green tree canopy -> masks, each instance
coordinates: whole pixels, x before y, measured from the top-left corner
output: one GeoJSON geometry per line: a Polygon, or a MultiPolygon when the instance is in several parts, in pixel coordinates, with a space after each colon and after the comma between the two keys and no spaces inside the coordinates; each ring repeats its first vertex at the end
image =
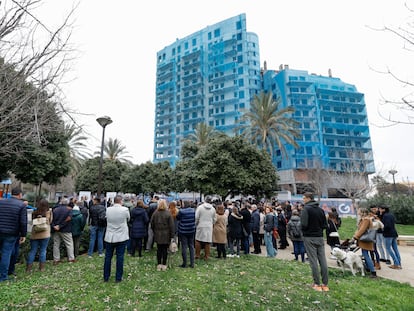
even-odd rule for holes
{"type": "MultiPolygon", "coordinates": [[[[115,160],[115,161],[104,159],[102,169],[102,193],[111,192],[118,192],[122,191],[121,186],[121,177],[123,173],[127,168],[127,166],[119,161],[115,160]]],[[[81,190],[90,191],[95,194],[98,189],[98,185],[99,167],[100,157],[95,157],[95,158],[87,160],[84,164],[81,171],[79,173],[76,178],[75,185],[77,191],[83,191],[81,190]]]]}
{"type": "MultiPolygon", "coordinates": [[[[193,158],[186,157],[177,163],[174,174],[178,190],[199,191],[205,194],[210,193],[215,193],[225,197],[230,193],[237,194],[264,196],[270,197],[276,189],[278,177],[275,169],[267,153],[260,151],[253,146],[247,143],[240,137],[235,137],[221,136],[211,140],[208,146],[199,147],[198,151],[193,158]]],[[[195,146],[190,143],[183,144],[183,151],[190,150],[194,151],[195,146]]]]}
{"type": "Polygon", "coordinates": [[[123,174],[121,179],[122,189],[125,192],[138,194],[143,193],[153,193],[155,192],[168,194],[172,189],[172,169],[170,166],[168,161],[157,163],[153,163],[148,161],[148,162],[138,165],[126,170],[123,174]]]}

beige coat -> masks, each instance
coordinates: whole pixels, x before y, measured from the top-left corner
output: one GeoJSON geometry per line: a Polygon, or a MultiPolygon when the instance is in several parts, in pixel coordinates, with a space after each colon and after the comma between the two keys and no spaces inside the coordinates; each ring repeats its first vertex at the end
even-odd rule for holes
{"type": "Polygon", "coordinates": [[[227,243],[227,226],[228,218],[225,214],[221,215],[217,214],[217,218],[216,222],[213,227],[213,243],[216,243],[223,244],[227,243]]]}
{"type": "MultiPolygon", "coordinates": [[[[47,223],[49,224],[48,228],[44,231],[40,232],[36,232],[32,231],[31,234],[30,239],[35,240],[41,239],[50,238],[51,235],[50,230],[50,225],[52,221],[52,214],[51,210],[50,210],[46,212],[47,223]]],[[[30,221],[33,222],[33,221],[34,220],[30,221]]]]}
{"type": "Polygon", "coordinates": [[[360,220],[357,231],[354,233],[354,237],[358,242],[358,246],[362,249],[372,251],[374,250],[374,246],[373,242],[365,242],[359,241],[359,238],[370,228],[372,227],[372,222],[370,216],[366,216],[360,220]]]}

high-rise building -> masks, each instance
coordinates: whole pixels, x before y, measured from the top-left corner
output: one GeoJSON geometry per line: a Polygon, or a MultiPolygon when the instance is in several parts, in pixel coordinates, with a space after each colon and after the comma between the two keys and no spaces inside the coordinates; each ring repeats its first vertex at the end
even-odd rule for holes
{"type": "Polygon", "coordinates": [[[249,108],[251,100],[261,89],[260,62],[258,36],[246,30],[246,14],[240,14],[196,32],[182,39],[177,40],[157,53],[156,98],[154,140],[154,162],[168,161],[174,166],[179,157],[181,145],[184,138],[193,132],[198,123],[203,122],[229,135],[234,135],[234,130],[244,108],[249,108]]]}
{"type": "MultiPolygon", "coordinates": [[[[280,66],[278,71],[266,71],[263,76],[264,80],[264,91],[270,91],[281,100],[281,107],[292,106],[295,110],[293,117],[300,125],[301,137],[296,140],[300,148],[286,145],[287,155],[283,155],[278,149],[274,154],[273,161],[279,173],[282,189],[290,191],[295,194],[308,190],[309,183],[313,182],[315,172],[327,171],[342,172],[339,176],[343,178],[349,178],[349,174],[357,172],[362,178],[357,182],[368,183],[367,176],[375,171],[364,94],[358,92],[355,86],[344,82],[332,75],[330,69],[327,76],[310,74],[306,71],[289,69],[288,65],[280,66]]],[[[322,191],[323,196],[335,196],[338,186],[337,179],[328,181],[322,191]]]]}
{"type": "MultiPolygon", "coordinates": [[[[154,140],[154,162],[169,161],[173,167],[180,156],[180,149],[184,139],[193,132],[198,123],[203,122],[231,136],[235,134],[235,129],[244,110],[249,109],[252,98],[261,91],[270,91],[281,100],[281,107],[292,106],[296,109],[292,117],[299,122],[301,136],[297,141],[299,149],[286,144],[287,155],[282,154],[280,150],[274,150],[272,161],[279,172],[281,189],[297,194],[310,190],[309,185],[315,182],[311,175],[320,170],[339,172],[345,176],[351,171],[361,172],[361,179],[352,183],[368,184],[368,175],[375,171],[366,108],[363,94],[357,91],[356,87],[332,76],[330,72],[325,76],[310,74],[306,71],[289,69],[287,65],[281,67],[277,70],[267,70],[266,65],[261,70],[258,36],[246,30],[246,14],[240,14],[177,40],[157,53],[156,98],[154,140]]],[[[342,186],[337,180],[327,182],[322,192],[322,196],[330,196],[342,186]]]]}

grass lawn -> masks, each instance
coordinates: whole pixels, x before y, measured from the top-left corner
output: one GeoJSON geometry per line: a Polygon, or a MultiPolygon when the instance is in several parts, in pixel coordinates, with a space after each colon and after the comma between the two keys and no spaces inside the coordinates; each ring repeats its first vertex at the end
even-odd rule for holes
{"type": "Polygon", "coordinates": [[[384,279],[373,280],[367,277],[353,277],[348,271],[344,276],[339,269],[330,269],[330,292],[316,292],[310,288],[311,278],[309,265],[296,262],[262,257],[252,255],[224,260],[213,258],[207,263],[203,261],[197,261],[195,269],[184,269],[177,267],[181,263],[179,253],[173,257],[173,268],[163,272],[156,272],[155,249],[141,257],[125,257],[124,280],[120,283],[114,283],[114,270],[109,283],[102,282],[103,258],[96,257],[89,259],[85,256],[80,256],[75,264],[63,263],[57,266],[47,265],[47,271],[43,273],[37,271],[30,274],[25,274],[23,265],[17,265],[17,280],[0,283],[0,310],[184,310],[337,310],[414,310],[414,289],[408,285],[384,279]]]}

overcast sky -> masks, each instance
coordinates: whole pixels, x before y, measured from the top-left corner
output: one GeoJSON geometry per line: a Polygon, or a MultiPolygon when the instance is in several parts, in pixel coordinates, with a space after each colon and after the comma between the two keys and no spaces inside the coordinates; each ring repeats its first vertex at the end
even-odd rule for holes
{"type": "MultiPolygon", "coordinates": [[[[408,94],[410,89],[401,87],[390,77],[376,72],[389,68],[403,79],[414,81],[414,51],[410,52],[404,49],[404,42],[388,32],[372,30],[386,26],[405,26],[411,15],[404,2],[414,9],[414,1],[388,0],[343,1],[323,0],[256,1],[230,0],[191,1],[187,0],[165,1],[105,0],[82,0],[76,12],[75,28],[72,40],[82,54],[73,64],[71,75],[75,80],[63,86],[66,96],[66,105],[88,116],[77,115],[78,120],[85,128],[90,138],[91,151],[99,150],[102,129],[95,120],[98,116],[109,115],[114,122],[106,128],[106,138],[117,138],[125,145],[134,162],[138,164],[152,160],[155,101],[156,52],[173,42],[205,27],[242,13],[246,13],[248,31],[256,33],[259,37],[261,64],[266,60],[268,69],[277,69],[280,64],[288,64],[291,69],[306,70],[310,73],[326,75],[331,68],[333,76],[356,86],[359,91],[365,94],[373,149],[377,171],[387,172],[391,169],[397,169],[396,182],[408,180],[414,184],[413,145],[414,126],[402,125],[394,127],[381,127],[386,123],[379,115],[378,110],[388,113],[397,113],[380,105],[381,97],[397,99],[408,94]]],[[[51,27],[62,19],[72,6],[73,0],[48,1],[37,14],[51,27]]],[[[386,178],[391,181],[389,173],[386,178]]]]}

